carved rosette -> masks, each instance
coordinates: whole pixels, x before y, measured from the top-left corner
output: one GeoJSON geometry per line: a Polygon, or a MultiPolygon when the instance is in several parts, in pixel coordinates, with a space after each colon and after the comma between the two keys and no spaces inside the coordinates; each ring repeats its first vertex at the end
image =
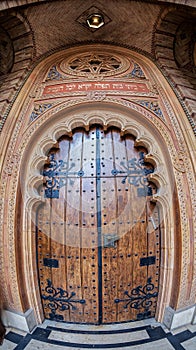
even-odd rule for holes
{"type": "Polygon", "coordinates": [[[69,57],[61,62],[59,68],[63,73],[72,77],[88,77],[88,79],[93,78],[98,78],[103,77],[101,78],[118,75],[124,72],[133,67],[130,61],[126,58],[116,54],[107,53],[103,51],[99,51],[95,50],[97,51],[87,52],[83,53],[69,57]]]}

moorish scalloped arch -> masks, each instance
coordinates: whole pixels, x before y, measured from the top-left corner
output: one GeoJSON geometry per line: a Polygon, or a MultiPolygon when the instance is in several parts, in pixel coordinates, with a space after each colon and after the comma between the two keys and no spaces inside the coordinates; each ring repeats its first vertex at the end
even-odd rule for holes
{"type": "MultiPolygon", "coordinates": [[[[26,135],[29,140],[30,147],[26,147],[23,154],[21,167],[23,171],[20,182],[23,184],[22,194],[24,206],[23,213],[26,213],[23,218],[23,232],[25,232],[23,253],[34,246],[31,230],[31,226],[28,222],[34,222],[36,209],[41,202],[41,198],[38,193],[38,189],[42,182],[41,169],[47,157],[47,153],[62,135],[71,135],[72,131],[75,127],[84,127],[87,131],[91,125],[96,123],[102,125],[105,130],[110,126],[116,126],[120,129],[122,134],[128,133],[134,135],[136,139],[135,144],[144,146],[148,149],[148,153],[146,157],[155,167],[155,173],[151,174],[150,179],[160,189],[153,199],[161,205],[162,215],[165,218],[166,226],[164,230],[162,240],[163,246],[167,247],[167,252],[171,252],[173,248],[173,223],[171,218],[174,214],[174,208],[172,202],[172,195],[174,180],[173,174],[168,172],[164,165],[166,162],[170,162],[168,153],[163,146],[164,142],[159,133],[155,136],[151,130],[152,125],[151,120],[147,121],[145,116],[146,110],[141,108],[140,113],[124,106],[117,105],[110,101],[102,103],[102,111],[96,112],[99,104],[93,103],[94,104],[85,103],[66,109],[65,105],[60,112],[50,111],[48,120],[44,122],[47,112],[43,118],[43,125],[40,117],[39,124],[42,124],[40,134],[40,125],[36,128],[32,126],[26,131],[26,135]],[[51,123],[53,112],[55,116],[55,124],[51,123]],[[37,141],[31,144],[33,139],[37,141]]],[[[26,277],[26,284],[29,290],[28,293],[31,306],[37,314],[36,316],[39,321],[43,319],[41,302],[37,286],[37,281],[35,261],[34,257],[36,253],[31,249],[31,259],[23,259],[23,267],[20,265],[20,273],[26,277]],[[31,272],[33,268],[34,277],[31,272]]],[[[172,267],[173,262],[171,258],[172,254],[167,254],[164,247],[162,253],[161,281],[168,281],[160,294],[158,311],[157,316],[159,319],[163,317],[163,305],[168,302],[168,285],[170,285],[172,278],[172,268],[170,274],[166,273],[168,266],[172,267]]],[[[22,153],[23,144],[20,150],[22,153]]],[[[149,119],[152,114],[149,113],[149,119]]]]}

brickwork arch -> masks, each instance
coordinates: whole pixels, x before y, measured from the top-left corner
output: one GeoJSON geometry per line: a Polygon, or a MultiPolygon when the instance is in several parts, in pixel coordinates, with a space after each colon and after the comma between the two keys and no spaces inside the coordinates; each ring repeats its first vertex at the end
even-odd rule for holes
{"type": "Polygon", "coordinates": [[[4,60],[4,65],[0,71],[0,76],[1,80],[0,85],[0,93],[1,97],[0,102],[0,132],[2,128],[5,121],[10,108],[20,89],[23,83],[33,59],[35,51],[33,40],[33,34],[30,26],[27,19],[23,17],[20,13],[12,11],[14,12],[7,14],[9,13],[4,12],[0,13],[0,26],[1,30],[5,37],[3,41],[0,47],[0,54],[4,60]],[[10,51],[6,53],[6,48],[10,51]]]}
{"type": "Polygon", "coordinates": [[[193,129],[196,133],[195,118],[195,100],[194,102],[196,72],[195,68],[194,59],[195,33],[195,27],[196,11],[192,11],[188,8],[183,9],[171,8],[165,10],[158,21],[155,30],[153,42],[154,53],[158,63],[164,72],[171,84],[176,90],[179,97],[187,108],[191,115],[190,122],[193,129]]]}

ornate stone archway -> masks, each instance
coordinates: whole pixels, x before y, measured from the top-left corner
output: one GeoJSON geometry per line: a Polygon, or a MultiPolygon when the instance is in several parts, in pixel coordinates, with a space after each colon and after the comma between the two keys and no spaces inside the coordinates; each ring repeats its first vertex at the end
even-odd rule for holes
{"type": "MultiPolygon", "coordinates": [[[[6,140],[2,170],[2,208],[1,222],[3,235],[1,244],[8,247],[1,253],[2,265],[2,288],[4,292],[5,308],[12,310],[17,313],[24,313],[27,321],[28,312],[35,315],[36,321],[31,317],[31,323],[42,322],[42,311],[37,283],[37,270],[35,256],[35,237],[31,233],[31,221],[34,221],[34,211],[40,200],[37,190],[42,180],[40,170],[46,158],[47,151],[54,145],[59,137],[64,134],[71,135],[72,129],[78,126],[84,126],[87,130],[92,123],[99,123],[105,128],[111,125],[119,127],[122,133],[131,132],[136,138],[136,143],[144,145],[148,150],[147,159],[154,163],[156,170],[151,179],[157,184],[160,190],[154,199],[160,202],[166,224],[163,231],[161,271],[161,290],[158,303],[157,320],[163,320],[165,308],[170,306],[175,309],[194,305],[194,286],[193,267],[189,264],[193,261],[194,251],[190,243],[193,238],[193,229],[191,220],[193,213],[191,207],[194,196],[193,168],[191,159],[192,155],[186,144],[189,142],[186,132],[187,122],[183,112],[175,96],[159,71],[149,60],[128,50],[116,48],[116,55],[131,61],[133,66],[120,72],[113,82],[104,77],[101,82],[97,79],[91,82],[91,90],[86,91],[88,81],[80,80],[68,82],[54,66],[56,62],[61,62],[64,56],[73,56],[73,50],[54,54],[39,65],[34,71],[33,79],[28,81],[20,96],[21,110],[14,105],[9,117],[12,125],[12,132],[6,140]],[[6,265],[4,261],[5,254],[8,258],[6,265]],[[16,123],[11,119],[16,115],[16,123]],[[190,199],[186,204],[187,194],[190,199]],[[84,89],[79,89],[82,83],[84,89]]],[[[74,49],[75,55],[91,50],[101,50],[100,46],[94,45],[90,47],[74,49]]],[[[113,52],[115,48],[106,47],[109,53],[113,52]]],[[[5,316],[10,316],[8,310],[5,316]]]]}

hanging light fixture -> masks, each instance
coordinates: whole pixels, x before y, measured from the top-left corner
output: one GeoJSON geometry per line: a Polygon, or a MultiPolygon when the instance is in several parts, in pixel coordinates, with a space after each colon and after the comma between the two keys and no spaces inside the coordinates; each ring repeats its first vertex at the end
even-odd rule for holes
{"type": "Polygon", "coordinates": [[[105,24],[104,21],[103,17],[99,14],[95,13],[93,14],[92,14],[88,17],[86,21],[87,21],[88,26],[91,28],[97,29],[104,25],[105,24]]]}

